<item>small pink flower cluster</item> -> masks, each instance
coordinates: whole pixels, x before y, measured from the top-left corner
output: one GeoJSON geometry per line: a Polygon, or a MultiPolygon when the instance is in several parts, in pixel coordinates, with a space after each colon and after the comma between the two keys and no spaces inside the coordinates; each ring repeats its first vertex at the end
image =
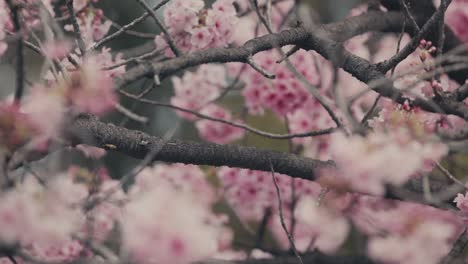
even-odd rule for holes
{"type": "Polygon", "coordinates": [[[366,196],[360,196],[355,202],[350,214],[356,227],[361,231],[370,236],[368,244],[368,251],[370,256],[376,260],[386,263],[438,263],[449,251],[453,242],[462,230],[463,226],[459,219],[456,215],[450,212],[419,204],[404,202],[398,202],[366,196]],[[419,254],[422,252],[426,252],[426,254],[419,254]]]}
{"type": "MultiPolygon", "coordinates": [[[[85,42],[86,48],[90,47],[94,42],[99,40],[103,38],[107,34],[110,29],[112,22],[104,18],[102,9],[90,8],[85,12],[81,12],[77,17],[78,22],[82,39],[85,42]]],[[[64,29],[68,31],[73,31],[73,25],[65,25],[64,29]]]]}
{"type": "MultiPolygon", "coordinates": [[[[170,35],[175,41],[176,46],[183,51],[187,52],[204,49],[212,47],[224,47],[230,42],[233,32],[233,28],[237,21],[236,11],[233,5],[234,0],[216,0],[210,9],[206,9],[204,1],[200,0],[175,0],[170,2],[164,11],[164,20],[170,35]]],[[[167,49],[168,45],[166,41],[165,37],[162,33],[155,38],[156,47],[166,49],[168,55],[173,55],[171,51],[167,49]]]]}
{"type": "MultiPolygon", "coordinates": [[[[195,111],[200,111],[201,114],[212,117],[229,121],[233,120],[232,114],[226,109],[211,102],[220,95],[221,88],[227,86],[225,69],[221,66],[215,65],[203,65],[198,68],[196,72],[186,72],[182,78],[177,77],[173,77],[172,80],[174,86],[175,94],[171,99],[171,103],[176,106],[195,111]]],[[[244,130],[224,123],[207,120],[198,120],[195,125],[203,139],[217,143],[222,144],[231,142],[244,137],[244,130]]],[[[178,115],[189,120],[195,120],[197,117],[192,114],[181,111],[177,111],[178,115]]]]}
{"type": "MultiPolygon", "coordinates": [[[[319,205],[318,200],[308,196],[303,196],[298,202],[294,214],[295,219],[294,238],[296,248],[300,251],[305,251],[314,249],[318,249],[322,252],[330,254],[336,251],[345,241],[350,230],[350,226],[346,218],[339,212],[324,205],[319,205]]],[[[290,246],[289,241],[281,224],[278,213],[276,214],[271,223],[271,230],[280,244],[286,249],[290,246]]],[[[284,219],[287,226],[291,226],[290,215],[284,219]]],[[[343,198],[348,196],[344,196],[338,201],[345,202],[343,198]]]]}
{"type": "Polygon", "coordinates": [[[76,205],[80,202],[89,194],[84,185],[73,183],[71,178],[66,175],[58,175],[58,177],[51,182],[45,187],[35,180],[33,176],[27,177],[23,183],[12,190],[2,194],[2,203],[0,206],[0,223],[2,226],[2,231],[0,231],[0,240],[4,243],[19,243],[30,251],[33,255],[45,260],[51,260],[68,261],[77,257],[81,251],[82,248],[80,244],[71,240],[71,235],[79,231],[81,226],[84,222],[84,216],[81,211],[76,205]]]}
{"type": "Polygon", "coordinates": [[[211,208],[213,200],[207,199],[206,192],[199,192],[201,185],[206,185],[201,188],[209,191],[208,185],[203,178],[203,173],[195,166],[176,165],[166,166],[162,168],[157,166],[147,169],[137,176],[136,183],[130,190],[129,201],[124,208],[121,224],[124,244],[129,251],[132,258],[140,263],[191,263],[211,256],[217,252],[223,244],[226,230],[223,226],[225,219],[212,213],[211,208]],[[186,182],[196,182],[199,184],[193,185],[186,182]]]}
{"type": "MultiPolygon", "coordinates": [[[[255,220],[259,221],[263,216],[267,208],[277,209],[277,195],[274,183],[270,172],[266,172],[244,169],[223,167],[218,170],[217,175],[224,189],[224,196],[240,218],[247,221],[251,220],[255,220]]],[[[291,202],[292,178],[286,175],[276,173],[275,175],[282,197],[282,202],[290,208],[291,202]]],[[[299,195],[310,195],[317,196],[320,191],[320,187],[317,183],[299,179],[294,180],[296,190],[294,191],[299,195]]]]}
{"type": "MultiPolygon", "coordinates": [[[[220,94],[221,88],[227,86],[226,73],[223,66],[206,64],[201,66],[194,72],[186,72],[182,78],[178,77],[172,77],[172,81],[175,94],[171,99],[171,103],[176,106],[191,110],[197,111],[201,109],[211,101],[217,98],[220,94]]],[[[195,120],[196,117],[188,113],[178,111],[177,113],[182,117],[189,120],[195,120]]]]}
{"type": "MultiPolygon", "coordinates": [[[[294,211],[296,222],[294,233],[296,247],[300,250],[305,250],[312,245],[326,252],[335,251],[344,241],[348,232],[348,222],[342,217],[340,212],[349,207],[351,200],[351,194],[341,194],[331,191],[322,199],[323,208],[317,208],[317,200],[324,189],[318,183],[300,179],[294,179],[286,175],[276,173],[275,176],[280,192],[285,223],[289,228],[293,205],[299,199],[294,211]]],[[[243,169],[223,167],[217,171],[224,191],[224,196],[242,221],[261,221],[267,209],[271,209],[273,214],[269,223],[269,227],[282,247],[288,248],[289,242],[280,221],[277,192],[270,172],[265,172],[243,169]]]]}
{"type": "MultiPolygon", "coordinates": [[[[246,83],[243,93],[249,112],[253,114],[262,114],[265,108],[273,110],[277,115],[282,116],[291,113],[300,108],[309,100],[310,94],[307,89],[286,66],[285,64],[278,64],[276,61],[280,58],[274,50],[259,53],[253,57],[255,62],[266,71],[272,73],[277,77],[273,80],[267,80],[262,74],[251,68],[247,68],[240,78],[246,83]]],[[[319,56],[306,51],[300,50],[290,57],[291,62],[302,75],[312,84],[318,86],[321,80],[320,75],[316,67],[315,60],[320,60],[319,56]]],[[[231,65],[231,67],[236,67],[241,65],[231,65]]]]}

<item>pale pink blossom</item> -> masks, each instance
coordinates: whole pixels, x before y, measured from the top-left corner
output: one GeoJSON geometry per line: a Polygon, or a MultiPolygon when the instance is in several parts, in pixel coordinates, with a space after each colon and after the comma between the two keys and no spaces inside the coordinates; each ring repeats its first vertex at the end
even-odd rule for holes
{"type": "Polygon", "coordinates": [[[44,44],[43,51],[46,57],[50,59],[54,59],[61,60],[65,58],[70,52],[72,49],[72,44],[70,41],[64,40],[56,40],[52,41],[49,41],[44,44]]]}
{"type": "Polygon", "coordinates": [[[450,251],[451,245],[450,240],[455,230],[451,225],[431,221],[427,221],[416,225],[407,236],[389,235],[385,237],[374,237],[369,241],[368,250],[371,257],[385,263],[400,263],[405,264],[432,263],[436,264],[450,251]]]}
{"type": "Polygon", "coordinates": [[[50,183],[47,188],[43,187],[31,176],[26,178],[23,184],[22,184],[15,189],[1,195],[4,202],[0,206],[0,220],[3,227],[0,233],[0,239],[5,242],[12,243],[18,242],[24,245],[29,245],[33,244],[45,246],[69,239],[72,234],[79,230],[80,226],[83,222],[84,218],[79,208],[71,206],[87,196],[87,192],[84,186],[72,183],[71,178],[66,175],[61,175],[50,183]],[[36,219],[41,219],[39,224],[36,219]]]}
{"type": "Polygon", "coordinates": [[[331,136],[331,140],[330,151],[339,168],[336,181],[344,181],[351,189],[369,194],[382,195],[385,191],[385,184],[391,184],[397,186],[401,185],[408,181],[413,174],[424,167],[426,159],[431,159],[438,160],[447,153],[447,147],[440,145],[441,151],[432,152],[435,146],[439,147],[439,143],[424,143],[409,139],[407,134],[404,132],[392,134],[387,134],[383,132],[376,132],[368,135],[367,137],[355,136],[347,137],[340,133],[336,133],[331,136]]]}
{"type": "Polygon", "coordinates": [[[457,1],[453,1],[449,7],[446,12],[445,20],[446,24],[450,27],[458,38],[463,42],[468,41],[468,30],[466,26],[468,23],[468,2],[461,0],[457,1]]]}
{"type": "MultiPolygon", "coordinates": [[[[298,250],[303,251],[307,250],[310,245],[322,252],[330,254],[336,251],[344,242],[347,237],[350,228],[346,219],[338,213],[325,207],[319,207],[317,200],[310,197],[305,197],[298,202],[294,215],[296,220],[296,229],[294,234],[295,244],[298,250]]],[[[280,224],[279,217],[275,217],[273,220],[273,231],[285,248],[289,246],[289,242],[283,229],[280,224]]]]}
{"type": "MultiPolygon", "coordinates": [[[[183,75],[182,78],[178,77],[173,77],[172,80],[175,95],[171,99],[171,103],[176,106],[191,110],[198,111],[202,109],[205,105],[219,96],[221,92],[221,88],[227,86],[226,73],[223,66],[215,65],[202,65],[194,72],[188,72],[183,75]]],[[[193,114],[177,111],[177,114],[182,117],[189,120],[195,120],[196,118],[193,114]]]]}
{"type": "Polygon", "coordinates": [[[69,77],[71,81],[65,80],[61,84],[66,91],[67,97],[72,106],[78,110],[84,112],[89,112],[94,114],[101,115],[113,109],[113,108],[117,101],[117,97],[114,90],[114,86],[112,78],[108,75],[104,74],[100,69],[97,61],[98,57],[87,57],[81,66],[80,70],[75,72],[71,72],[69,77]]]}
{"type": "Polygon", "coordinates": [[[457,207],[461,210],[464,211],[468,211],[468,198],[467,194],[464,195],[460,193],[459,192],[453,202],[455,202],[457,207]]]}
{"type": "Polygon", "coordinates": [[[131,190],[130,202],[124,208],[121,224],[123,236],[123,243],[133,259],[142,263],[191,263],[214,255],[218,250],[218,242],[223,232],[222,224],[212,212],[209,204],[200,199],[197,193],[177,188],[168,181],[158,177],[159,184],[131,190]]]}
{"type": "MultiPolygon", "coordinates": [[[[179,0],[169,2],[164,12],[164,21],[172,38],[175,42],[176,46],[183,51],[187,52],[214,47],[221,47],[225,46],[232,41],[232,34],[234,31],[234,26],[237,22],[237,18],[232,0],[218,0],[214,2],[211,8],[206,8],[204,2],[200,0],[179,0]]],[[[156,48],[165,49],[167,56],[174,56],[162,34],[155,37],[156,48]]]]}
{"type": "Polygon", "coordinates": [[[196,28],[190,33],[192,34],[191,39],[191,43],[194,47],[198,49],[202,49],[208,46],[212,40],[212,36],[211,34],[207,28],[196,28]]]}
{"type": "Polygon", "coordinates": [[[30,121],[38,131],[35,138],[35,144],[39,145],[51,139],[56,139],[60,134],[65,121],[64,118],[67,111],[65,98],[63,96],[56,88],[48,88],[40,85],[32,86],[30,93],[25,97],[21,109],[28,117],[30,121]],[[48,117],[46,122],[43,117],[48,117]]]}

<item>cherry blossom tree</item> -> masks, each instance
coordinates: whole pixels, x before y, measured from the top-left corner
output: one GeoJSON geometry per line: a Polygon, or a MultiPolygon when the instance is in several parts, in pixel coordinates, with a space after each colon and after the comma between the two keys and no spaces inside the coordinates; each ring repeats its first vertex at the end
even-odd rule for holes
{"type": "Polygon", "coordinates": [[[157,0],[155,5],[145,0],[131,1],[144,12],[123,26],[109,19],[97,0],[0,0],[0,60],[13,53],[16,80],[12,95],[0,101],[0,263],[270,263],[465,263],[468,219],[467,149],[468,139],[468,0],[394,0],[364,1],[340,21],[323,24],[303,0],[157,0]],[[171,109],[180,120],[161,137],[142,132],[148,121],[157,126],[159,121],[139,113],[133,106],[171,109]],[[118,178],[103,158],[118,152],[140,160],[137,165],[118,178]],[[126,35],[147,40],[146,44],[134,47],[131,52],[109,48],[109,43],[126,35]],[[198,133],[198,141],[179,140],[175,133],[180,122],[188,122],[198,133]],[[43,58],[39,77],[28,79],[32,66],[25,62],[28,49],[43,58]],[[154,100],[151,94],[169,84],[173,93],[169,99],[154,100]],[[135,31],[134,27],[145,20],[159,29],[157,34],[135,31]],[[52,169],[43,160],[61,161],[68,156],[74,165],[52,169]],[[275,142],[268,149],[254,146],[258,137],[275,142]],[[107,114],[119,115],[130,122],[108,122],[107,114]],[[274,144],[287,143],[288,151],[278,151],[274,144]],[[279,127],[283,134],[270,132],[279,127]]]}

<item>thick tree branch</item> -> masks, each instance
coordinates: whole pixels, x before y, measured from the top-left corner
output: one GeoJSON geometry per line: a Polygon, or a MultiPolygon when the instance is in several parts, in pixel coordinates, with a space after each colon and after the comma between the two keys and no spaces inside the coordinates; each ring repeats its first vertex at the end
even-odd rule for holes
{"type": "Polygon", "coordinates": [[[233,145],[222,145],[211,143],[183,141],[181,140],[172,140],[166,143],[162,138],[157,137],[146,134],[140,131],[132,130],[101,122],[92,117],[86,116],[79,116],[67,132],[73,142],[85,143],[100,147],[106,147],[126,154],[135,158],[142,159],[154,148],[159,148],[164,145],[155,157],[154,161],[160,161],[201,165],[220,166],[226,166],[265,171],[271,171],[270,160],[276,172],[289,175],[293,177],[301,178],[311,180],[315,180],[314,170],[319,168],[335,166],[332,161],[320,161],[285,153],[248,147],[233,145]],[[88,139],[84,142],[83,139],[88,139]]]}

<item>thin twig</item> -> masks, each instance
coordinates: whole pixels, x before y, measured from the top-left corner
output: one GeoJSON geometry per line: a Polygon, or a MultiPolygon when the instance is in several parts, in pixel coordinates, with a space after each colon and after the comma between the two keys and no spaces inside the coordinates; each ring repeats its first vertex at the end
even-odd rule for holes
{"type": "Polygon", "coordinates": [[[412,25],[417,32],[419,32],[421,30],[414,17],[411,13],[408,6],[406,2],[406,0],[400,0],[401,5],[402,5],[405,12],[405,14],[409,19],[412,23],[412,25]]]}
{"type": "Polygon", "coordinates": [[[252,56],[249,56],[246,60],[247,64],[248,64],[255,70],[261,74],[265,77],[269,79],[275,79],[276,76],[274,74],[270,73],[264,69],[259,65],[252,59],[252,56]]]}
{"type": "Polygon", "coordinates": [[[169,32],[167,30],[163,24],[157,16],[155,12],[145,1],[146,0],[136,0],[150,15],[164,34],[166,41],[167,41],[170,48],[174,54],[178,57],[182,55],[182,53],[177,47],[169,32]]]}
{"type": "MultiPolygon", "coordinates": [[[[391,58],[382,62],[378,63],[377,66],[382,72],[386,72],[406,58],[418,47],[420,42],[429,32],[440,20],[446,10],[446,6],[442,4],[439,8],[424,25],[421,29],[402,50],[391,58]]],[[[452,0],[448,0],[449,2],[452,0]]]]}
{"type": "Polygon", "coordinates": [[[468,190],[468,186],[467,186],[462,182],[458,179],[444,167],[438,162],[435,162],[436,165],[439,170],[447,177],[457,184],[461,186],[465,189],[468,190]]]}
{"type": "Polygon", "coordinates": [[[276,192],[277,196],[279,213],[281,225],[289,240],[291,248],[298,259],[299,263],[303,264],[302,258],[301,257],[296,247],[293,239],[291,235],[288,231],[285,223],[283,211],[282,206],[281,192],[276,179],[274,170],[273,165],[270,160],[271,173],[274,185],[275,185],[276,192]]]}
{"type": "Polygon", "coordinates": [[[17,3],[12,0],[6,0],[7,5],[8,5],[12,15],[12,18],[15,31],[18,34],[18,38],[16,42],[16,60],[17,58],[16,67],[16,87],[14,97],[14,102],[18,104],[20,102],[24,92],[25,67],[24,62],[24,50],[23,35],[21,31],[20,14],[20,8],[19,3],[17,3]]]}
{"type": "Polygon", "coordinates": [[[69,14],[72,23],[73,29],[78,45],[79,49],[81,53],[81,56],[85,56],[86,52],[86,46],[82,37],[80,29],[74,9],[73,4],[74,0],[67,0],[67,4],[66,4],[69,14]]]}
{"type": "Polygon", "coordinates": [[[116,110],[127,117],[132,120],[143,124],[147,124],[149,121],[147,117],[141,116],[124,107],[124,106],[118,103],[114,105],[114,106],[116,110]]]}
{"type": "Polygon", "coordinates": [[[289,139],[299,137],[309,137],[323,135],[333,133],[337,128],[329,128],[321,130],[302,133],[290,134],[276,134],[263,131],[249,126],[245,124],[238,123],[205,115],[195,111],[170,104],[143,98],[139,98],[138,96],[119,89],[120,93],[130,98],[146,104],[149,104],[157,106],[172,108],[176,110],[192,114],[199,118],[222,123],[226,124],[243,129],[252,133],[269,138],[276,139],[289,139]]]}
{"type": "MultiPolygon", "coordinates": [[[[151,15],[147,11],[146,13],[135,19],[129,23],[121,27],[120,29],[113,33],[105,37],[90,47],[91,50],[94,50],[98,48],[109,41],[121,35],[126,32],[129,28],[131,28],[140,23],[146,18],[151,15]]],[[[153,6],[152,10],[156,11],[160,8],[172,0],[164,0],[157,4],[154,8],[153,6]]]]}

